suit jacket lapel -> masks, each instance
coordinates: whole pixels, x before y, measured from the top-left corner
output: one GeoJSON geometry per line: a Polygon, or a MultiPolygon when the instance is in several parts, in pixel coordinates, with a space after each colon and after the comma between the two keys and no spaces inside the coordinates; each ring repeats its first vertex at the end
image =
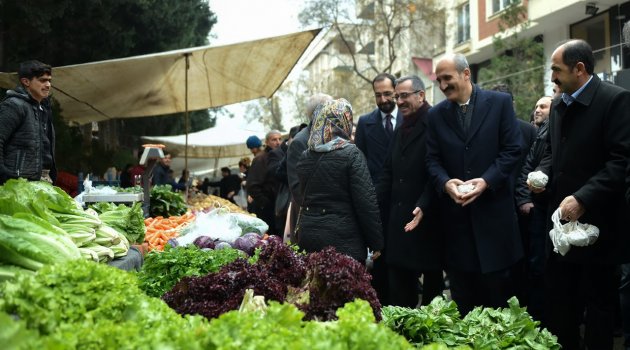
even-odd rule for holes
{"type": "Polygon", "coordinates": [[[473,108],[470,124],[467,134],[466,141],[470,140],[478,130],[490,109],[490,104],[486,98],[486,95],[479,89],[477,93],[475,104],[473,108]]]}
{"type": "Polygon", "coordinates": [[[464,132],[460,126],[458,120],[458,115],[453,103],[449,102],[444,105],[445,110],[444,117],[446,122],[454,131],[461,140],[463,141],[467,140],[464,132]]]}
{"type": "Polygon", "coordinates": [[[426,114],[422,116],[421,116],[411,132],[405,140],[406,141],[402,141],[402,135],[400,136],[401,138],[402,149],[403,151],[410,145],[414,144],[414,140],[419,137],[423,134],[426,128],[426,114]]]}
{"type": "Polygon", "coordinates": [[[370,140],[370,142],[374,142],[385,147],[387,147],[389,140],[388,135],[387,135],[383,126],[381,116],[379,111],[377,109],[371,116],[369,123],[368,127],[368,131],[367,135],[370,140]]]}

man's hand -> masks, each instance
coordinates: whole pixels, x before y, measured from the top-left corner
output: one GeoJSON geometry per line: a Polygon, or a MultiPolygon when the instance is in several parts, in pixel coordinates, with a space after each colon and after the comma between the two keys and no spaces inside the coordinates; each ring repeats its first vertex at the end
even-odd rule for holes
{"type": "Polygon", "coordinates": [[[461,198],[461,194],[458,190],[456,186],[464,184],[464,182],[458,179],[450,179],[445,183],[444,190],[454,201],[455,203],[459,204],[463,204],[464,202],[461,198]]]}
{"type": "Polygon", "coordinates": [[[475,187],[471,192],[461,195],[461,200],[463,201],[462,206],[465,206],[471,203],[475,200],[486,190],[488,186],[486,182],[483,178],[477,178],[466,181],[464,184],[471,184],[475,187]]]}
{"type": "Polygon", "coordinates": [[[423,212],[421,208],[417,207],[413,210],[412,215],[413,213],[414,217],[410,222],[405,225],[404,230],[405,232],[409,232],[413,230],[418,226],[421,221],[423,217],[423,212]]]}
{"type": "Polygon", "coordinates": [[[544,192],[546,188],[542,187],[544,188],[532,186],[529,180],[527,180],[526,183],[527,184],[530,191],[537,194],[540,193],[544,192]]]}
{"type": "Polygon", "coordinates": [[[584,206],[572,195],[567,197],[560,203],[559,207],[562,215],[561,219],[567,221],[576,221],[584,214],[585,210],[584,206]]]}
{"type": "Polygon", "coordinates": [[[375,260],[380,257],[381,253],[380,251],[374,251],[372,254],[371,259],[374,260],[375,260]]]}
{"type": "Polygon", "coordinates": [[[519,212],[523,215],[529,215],[531,210],[534,206],[534,204],[532,203],[525,203],[519,206],[519,212]]]}
{"type": "Polygon", "coordinates": [[[235,191],[231,191],[227,194],[227,198],[231,198],[230,199],[235,195],[235,191]]]}
{"type": "Polygon", "coordinates": [[[253,198],[249,195],[247,197],[247,201],[250,205],[253,201],[253,198]]]}

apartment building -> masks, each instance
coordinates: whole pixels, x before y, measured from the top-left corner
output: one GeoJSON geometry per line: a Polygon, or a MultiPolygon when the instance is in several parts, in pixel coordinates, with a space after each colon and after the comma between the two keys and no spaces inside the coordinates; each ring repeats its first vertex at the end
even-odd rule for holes
{"type": "MultiPolygon", "coordinates": [[[[624,24],[630,20],[630,1],[601,0],[597,1],[555,0],[446,0],[444,4],[446,13],[447,41],[443,51],[432,58],[434,63],[446,53],[458,52],[466,55],[472,68],[474,78],[479,68],[486,64],[495,55],[492,39],[499,31],[498,22],[502,12],[511,4],[519,4],[525,7],[525,14],[530,23],[529,27],[523,30],[519,35],[542,41],[544,48],[545,66],[541,67],[546,93],[551,94],[549,59],[558,42],[571,38],[583,39],[590,43],[595,52],[596,62],[595,72],[603,79],[608,80],[630,89],[630,49],[623,45],[621,31],[624,24]]],[[[520,67],[514,67],[516,73],[520,67]]]]}

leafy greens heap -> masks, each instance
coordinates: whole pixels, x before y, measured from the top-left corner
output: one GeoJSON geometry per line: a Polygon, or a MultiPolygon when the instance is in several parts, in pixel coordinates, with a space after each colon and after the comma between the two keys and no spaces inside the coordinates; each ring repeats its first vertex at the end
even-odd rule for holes
{"type": "MultiPolygon", "coordinates": [[[[69,349],[205,349],[198,339],[206,334],[207,322],[201,317],[181,317],[158,299],[147,296],[138,289],[135,276],[115,268],[89,261],[78,260],[60,264],[44,266],[35,276],[20,274],[14,282],[7,282],[0,285],[0,323],[7,322],[7,314],[20,320],[17,326],[13,325],[13,332],[0,333],[4,339],[0,338],[3,344],[25,342],[19,339],[26,333],[40,335],[32,342],[39,342],[40,348],[69,349]]],[[[36,348],[30,341],[27,348],[36,348]]]]}
{"type": "Polygon", "coordinates": [[[538,328],[539,322],[533,320],[525,310],[521,308],[516,298],[512,297],[508,302],[509,307],[496,309],[477,307],[461,319],[455,303],[438,297],[433,300],[429,305],[416,309],[392,306],[387,306],[382,309],[383,323],[415,344],[427,344],[433,342],[445,344],[450,347],[467,345],[475,349],[518,349],[553,350],[560,349],[557,338],[545,329],[538,328]]]}

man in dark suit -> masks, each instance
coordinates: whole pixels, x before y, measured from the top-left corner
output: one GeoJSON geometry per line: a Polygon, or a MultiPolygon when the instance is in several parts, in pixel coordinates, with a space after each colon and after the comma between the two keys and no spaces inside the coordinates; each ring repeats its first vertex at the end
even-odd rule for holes
{"type": "Polygon", "coordinates": [[[619,279],[615,277],[616,264],[627,262],[630,252],[628,248],[627,209],[624,205],[624,176],[630,147],[630,92],[606,82],[602,82],[594,72],[595,60],[590,45],[582,40],[570,40],[556,48],[551,57],[551,80],[559,86],[563,93],[561,98],[553,100],[545,152],[538,169],[548,175],[549,214],[559,207],[563,220],[592,224],[599,228],[599,238],[591,245],[584,247],[573,246],[564,257],[550,250],[545,272],[547,311],[547,326],[565,349],[578,349],[580,341],[580,322],[585,324],[584,342],[587,349],[613,349],[613,313],[619,279]]]}
{"type": "Polygon", "coordinates": [[[386,211],[380,215],[387,218],[386,237],[388,276],[388,296],[391,305],[415,308],[418,304],[417,286],[419,278],[423,276],[422,306],[429,304],[433,298],[442,294],[443,286],[443,277],[441,237],[437,230],[436,213],[430,211],[433,188],[430,184],[429,175],[426,169],[426,115],[431,106],[425,100],[425,86],[418,76],[407,76],[396,80],[395,97],[399,109],[403,115],[403,122],[394,133],[391,149],[391,155],[386,158],[382,175],[377,188],[377,195],[382,208],[386,211]],[[406,224],[414,219],[414,209],[422,213],[420,225],[411,229],[405,229],[406,224]]]}
{"type": "MultiPolygon", "coordinates": [[[[377,107],[371,113],[364,115],[359,118],[354,140],[357,147],[362,151],[366,158],[368,167],[374,186],[378,185],[394,132],[402,122],[402,115],[398,110],[394,99],[395,77],[387,73],[380,73],[374,78],[372,83],[375,100],[377,107]]],[[[383,256],[374,262],[372,270],[372,285],[376,291],[382,305],[387,305],[389,301],[387,296],[388,284],[386,261],[386,250],[382,250],[383,256]]],[[[385,229],[388,225],[386,216],[382,216],[381,220],[385,229]]],[[[381,213],[385,212],[386,208],[380,207],[381,213]]]]}
{"type": "Polygon", "coordinates": [[[439,197],[438,203],[441,220],[441,228],[444,232],[446,270],[450,279],[451,295],[464,316],[475,306],[499,307],[506,304],[511,285],[510,270],[523,254],[518,229],[510,178],[521,154],[521,136],[509,94],[483,90],[471,83],[471,72],[466,58],[462,54],[448,55],[436,65],[437,83],[447,99],[431,109],[428,115],[427,166],[439,197]]]}
{"type": "Polygon", "coordinates": [[[355,136],[355,144],[362,151],[366,158],[369,170],[374,186],[377,185],[382,172],[382,167],[387,156],[394,130],[402,123],[402,115],[397,111],[396,101],[393,100],[395,84],[395,77],[387,73],[380,73],[373,80],[372,84],[377,108],[370,113],[362,116],[359,119],[355,136]]]}

